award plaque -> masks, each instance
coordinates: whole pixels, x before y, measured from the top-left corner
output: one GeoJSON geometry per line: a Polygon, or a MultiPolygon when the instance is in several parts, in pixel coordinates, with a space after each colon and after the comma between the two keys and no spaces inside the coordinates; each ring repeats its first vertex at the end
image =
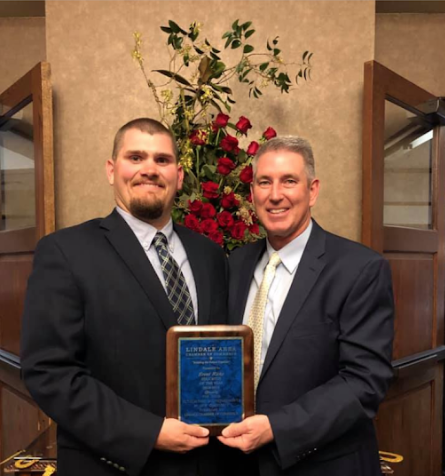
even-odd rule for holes
{"type": "Polygon", "coordinates": [[[174,326],[167,332],[167,388],[166,417],[176,418],[186,423],[199,425],[208,428],[211,436],[220,435],[223,428],[234,422],[239,422],[246,417],[254,414],[253,351],[253,334],[251,328],[243,325],[237,326],[211,325],[207,326],[174,326]]]}

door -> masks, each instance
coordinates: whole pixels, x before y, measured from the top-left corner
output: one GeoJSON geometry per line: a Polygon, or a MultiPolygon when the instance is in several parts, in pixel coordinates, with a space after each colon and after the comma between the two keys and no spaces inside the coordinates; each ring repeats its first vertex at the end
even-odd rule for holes
{"type": "Polygon", "coordinates": [[[440,101],[431,94],[379,64],[373,61],[365,64],[363,151],[363,205],[362,242],[382,253],[389,261],[392,269],[396,307],[393,364],[396,378],[375,420],[380,450],[404,455],[404,462],[393,466],[395,476],[442,476],[442,429],[444,337],[445,259],[445,131],[441,123],[445,123],[440,101]]]}
{"type": "MultiPolygon", "coordinates": [[[[8,89],[0,95],[0,318],[0,461],[25,448],[49,425],[49,420],[35,405],[20,379],[20,341],[21,317],[27,281],[32,267],[33,252],[37,242],[44,235],[54,230],[54,189],[52,143],[52,106],[49,63],[40,63],[8,89]]],[[[52,441],[54,431],[44,438],[52,441]]]]}

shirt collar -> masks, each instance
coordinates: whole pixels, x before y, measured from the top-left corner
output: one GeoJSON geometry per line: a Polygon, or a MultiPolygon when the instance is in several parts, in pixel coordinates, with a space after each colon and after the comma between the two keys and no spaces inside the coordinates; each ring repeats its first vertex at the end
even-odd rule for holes
{"type": "MultiPolygon", "coordinates": [[[[313,224],[311,219],[310,222],[306,230],[295,238],[289,243],[278,251],[282,263],[286,269],[291,274],[293,274],[299,263],[311,233],[313,224]]],[[[267,261],[269,260],[271,255],[276,251],[267,239],[267,261]]]]}
{"type": "Polygon", "coordinates": [[[160,231],[153,226],[135,217],[118,206],[115,207],[117,211],[127,223],[134,233],[143,247],[148,248],[150,247],[155,236],[158,231],[163,233],[167,239],[169,248],[172,253],[174,251],[173,228],[173,223],[171,218],[165,226],[160,231]]]}

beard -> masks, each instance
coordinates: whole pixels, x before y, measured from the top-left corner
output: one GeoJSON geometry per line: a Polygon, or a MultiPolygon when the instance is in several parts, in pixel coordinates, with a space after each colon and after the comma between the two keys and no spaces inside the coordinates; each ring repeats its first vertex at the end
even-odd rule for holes
{"type": "Polygon", "coordinates": [[[162,215],[164,211],[164,205],[163,201],[158,198],[153,198],[155,199],[149,201],[138,198],[133,198],[130,203],[130,213],[135,217],[143,221],[149,222],[155,220],[159,219],[162,215]]]}

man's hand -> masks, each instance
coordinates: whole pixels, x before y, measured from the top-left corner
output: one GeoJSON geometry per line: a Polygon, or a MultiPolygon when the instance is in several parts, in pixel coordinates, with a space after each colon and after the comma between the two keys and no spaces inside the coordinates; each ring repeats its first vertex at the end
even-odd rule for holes
{"type": "Polygon", "coordinates": [[[157,439],[155,446],[156,449],[164,451],[169,451],[181,453],[185,453],[195,448],[202,446],[207,445],[209,441],[209,430],[198,426],[187,424],[172,418],[167,418],[164,421],[157,439]]]}
{"type": "Polygon", "coordinates": [[[249,453],[274,440],[274,438],[268,417],[265,415],[254,415],[256,416],[249,417],[239,423],[235,423],[230,425],[222,431],[222,436],[218,437],[221,442],[226,445],[234,448],[238,448],[245,453],[249,453]]]}

